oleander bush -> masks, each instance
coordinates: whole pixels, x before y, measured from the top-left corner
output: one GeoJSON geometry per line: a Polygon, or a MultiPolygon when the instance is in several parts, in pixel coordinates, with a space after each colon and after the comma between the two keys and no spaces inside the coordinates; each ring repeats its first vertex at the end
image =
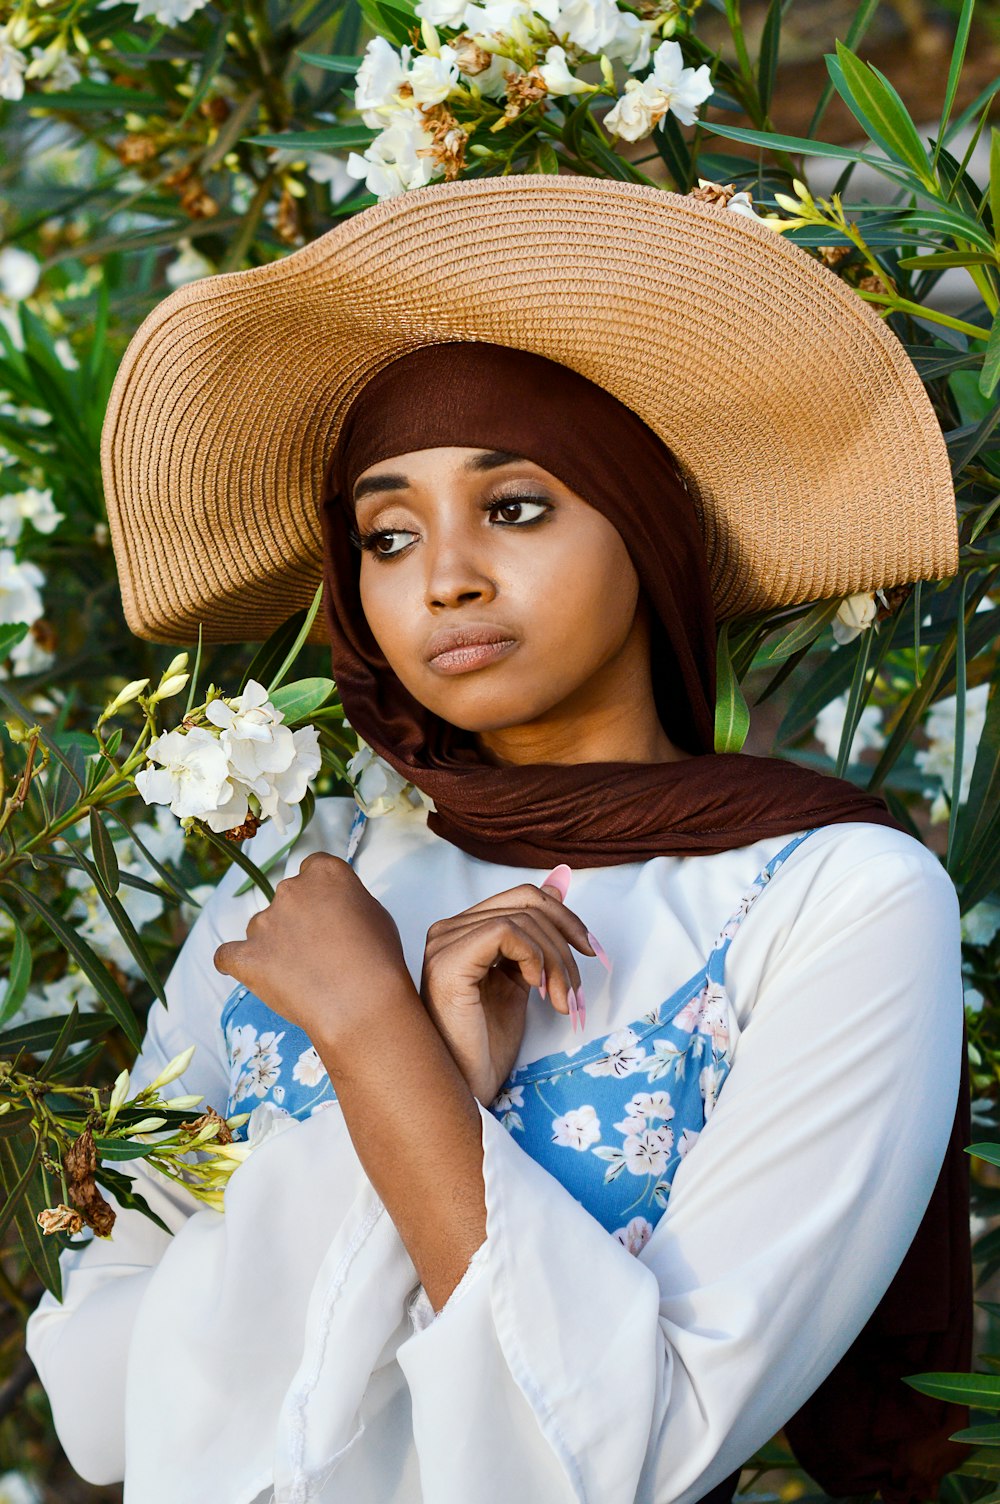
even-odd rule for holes
{"type": "MultiPolygon", "coordinates": [[[[248,856],[246,840],[267,819],[292,841],[322,794],[356,792],[361,803],[420,796],[379,767],[345,722],[325,651],[305,641],[319,598],[264,643],[169,650],[134,639],[124,625],[102,493],[98,440],[115,369],[138,322],[173,286],[282,257],[368,205],[434,181],[508,173],[577,173],[644,183],[713,200],[808,248],[889,322],[925,383],[952,455],[961,543],[958,575],[728,621],[719,632],[716,749],[768,751],[882,792],[896,817],[942,860],[960,895],[974,1121],[973,1208],[981,1313],[976,1374],[917,1376],[918,1386],[974,1405],[968,1460],[943,1486],[950,1502],[997,1497],[1000,1389],[991,1284],[1000,1267],[1000,981],[1000,132],[995,125],[1000,77],[969,90],[972,50],[999,30],[995,11],[966,0],[949,10],[954,52],[942,63],[932,125],[913,119],[891,78],[865,58],[878,0],[863,0],[825,57],[826,74],[800,136],[777,130],[790,0],[741,9],[740,0],[204,0],[0,0],[0,1086],[0,1503],[121,1497],[75,1480],[59,1451],[42,1390],[23,1351],[22,1324],[45,1286],[60,1295],[58,1252],[90,1235],[113,1236],[114,1214],[100,1190],[149,1213],[117,1163],[144,1156],[215,1207],[241,1158],[217,1104],[168,1094],[187,1058],[133,1097],[128,1079],[148,1010],[201,903],[231,860],[269,894],[268,873],[248,856]],[[809,188],[809,167],[823,157],[841,168],[828,198],[809,188]],[[832,104],[850,123],[851,144],[824,138],[832,104]],[[876,203],[853,189],[859,165],[883,186],[876,203]],[[959,314],[939,296],[944,276],[965,289],[959,314]]],[[[759,1497],[818,1496],[777,1436],[743,1475],[759,1497]]]]}

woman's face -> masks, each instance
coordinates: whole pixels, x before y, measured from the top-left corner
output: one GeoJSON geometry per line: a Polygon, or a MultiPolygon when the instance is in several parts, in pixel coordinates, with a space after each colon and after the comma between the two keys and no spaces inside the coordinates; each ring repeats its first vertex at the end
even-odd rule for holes
{"type": "Polygon", "coordinates": [[[637,576],[620,535],[608,520],[541,465],[506,453],[467,447],[436,447],[399,455],[371,465],[355,482],[356,527],[361,543],[360,593],[367,621],[388,663],[416,700],[451,724],[476,732],[525,725],[558,708],[570,715],[614,700],[608,689],[640,659],[648,668],[647,618],[637,576]],[[466,632],[499,638],[492,646],[456,646],[434,657],[452,635],[466,632]]]}

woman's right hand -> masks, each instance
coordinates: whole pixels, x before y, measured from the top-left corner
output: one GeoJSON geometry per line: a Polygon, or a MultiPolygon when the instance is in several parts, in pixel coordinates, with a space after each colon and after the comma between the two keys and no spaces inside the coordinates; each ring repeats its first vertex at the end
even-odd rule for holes
{"type": "Polygon", "coordinates": [[[487,1106],[511,1071],[523,1038],[528,994],[532,986],[538,987],[554,1009],[570,1017],[579,996],[581,1017],[586,1019],[580,974],[572,948],[596,957],[585,924],[564,902],[564,884],[568,885],[569,869],[561,865],[541,887],[526,883],[497,894],[449,918],[438,920],[428,930],[419,992],[426,1007],[475,1097],[487,1106]]]}

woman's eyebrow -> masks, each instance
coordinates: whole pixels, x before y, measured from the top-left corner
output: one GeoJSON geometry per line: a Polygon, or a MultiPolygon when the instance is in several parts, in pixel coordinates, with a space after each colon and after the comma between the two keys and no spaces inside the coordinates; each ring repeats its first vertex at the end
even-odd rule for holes
{"type": "MultiPolygon", "coordinates": [[[[361,497],[371,492],[404,489],[410,484],[405,475],[385,473],[360,479],[355,486],[353,498],[355,505],[361,497]]],[[[490,450],[475,455],[464,463],[463,468],[468,471],[483,471],[499,467],[524,457],[504,450],[490,450]]]]}

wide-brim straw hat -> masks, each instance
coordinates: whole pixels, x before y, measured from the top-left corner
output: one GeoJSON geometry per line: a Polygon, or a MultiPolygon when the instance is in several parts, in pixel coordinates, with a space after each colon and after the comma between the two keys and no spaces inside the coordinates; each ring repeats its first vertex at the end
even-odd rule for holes
{"type": "MultiPolygon", "coordinates": [[[[450,340],[481,340],[530,350],[573,368],[619,398],[670,446],[683,467],[703,527],[717,619],[955,574],[959,563],[955,498],[945,440],[917,372],[891,329],[834,271],[778,233],[723,205],[639,184],[574,176],[515,175],[429,185],[371,206],[279,261],[206,277],[174,290],[147,315],[126,350],[111,391],[102,434],[102,469],[126,620],[137,636],[163,642],[217,641],[260,640],[312,598],[323,573],[319,505],[324,469],[347,406],[376,370],[419,345],[450,340]]],[[[326,635],[321,611],[312,637],[326,635]]]]}

